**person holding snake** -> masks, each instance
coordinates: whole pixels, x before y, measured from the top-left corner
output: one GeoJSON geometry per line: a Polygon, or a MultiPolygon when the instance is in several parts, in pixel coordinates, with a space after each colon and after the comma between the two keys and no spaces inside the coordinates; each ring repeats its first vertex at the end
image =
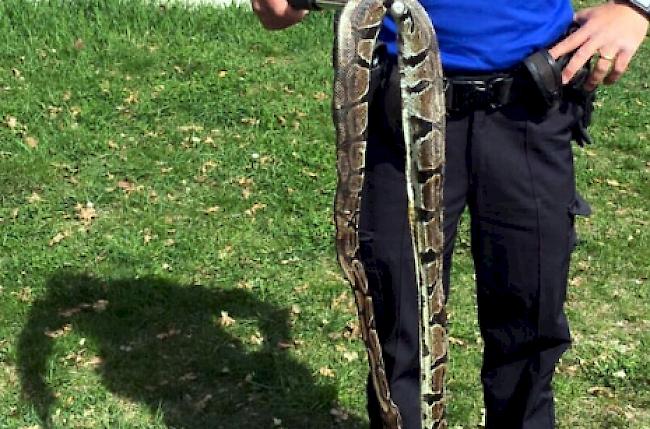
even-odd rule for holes
{"type": "MultiPolygon", "coordinates": [[[[593,93],[600,84],[612,84],[620,79],[648,32],[650,0],[614,0],[574,13],[570,0],[420,0],[436,31],[443,76],[440,92],[444,91],[443,124],[433,124],[443,135],[444,179],[440,191],[444,212],[440,226],[444,242],[440,243],[442,301],[448,296],[452,253],[460,214],[469,208],[472,252],[475,267],[479,320],[484,345],[482,373],[487,429],[552,429],[555,421],[551,381],[557,361],[571,343],[564,307],[570,254],[575,241],[574,216],[588,211],[575,189],[571,139],[583,144],[589,140],[586,130],[593,93]]],[[[353,250],[342,264],[351,281],[358,277],[371,298],[372,322],[380,345],[379,364],[372,362],[368,386],[368,408],[371,429],[424,429],[449,427],[444,417],[444,397],[434,398],[442,411],[425,412],[426,400],[422,402],[422,347],[420,334],[422,299],[417,293],[418,263],[412,240],[412,207],[406,184],[411,181],[404,135],[409,128],[403,100],[409,94],[400,90],[396,35],[402,36],[401,7],[411,1],[387,0],[382,7],[390,12],[384,20],[368,66],[371,84],[364,91],[368,124],[360,163],[358,219],[349,222],[354,225],[353,250]]],[[[292,8],[287,0],[252,0],[253,9],[266,29],[282,29],[300,22],[308,12],[292,8]]],[[[410,87],[411,92],[423,91],[427,83],[410,87]]],[[[347,244],[339,240],[339,259],[347,244]]]]}

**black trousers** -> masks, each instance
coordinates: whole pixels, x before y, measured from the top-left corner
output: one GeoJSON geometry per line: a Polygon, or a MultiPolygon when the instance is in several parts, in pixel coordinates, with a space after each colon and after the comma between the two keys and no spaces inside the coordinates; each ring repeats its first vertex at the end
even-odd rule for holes
{"type": "MultiPolygon", "coordinates": [[[[467,206],[471,217],[471,242],[476,278],[479,323],[484,343],[482,373],[487,429],[550,429],[554,427],[554,412],[551,382],[556,362],[570,344],[569,329],[563,309],[570,255],[574,240],[573,216],[576,199],[570,129],[577,119],[569,102],[542,114],[531,114],[525,106],[512,104],[493,111],[479,109],[448,117],[444,190],[444,282],[448,297],[453,247],[460,215],[467,206]]],[[[420,429],[418,326],[417,299],[407,212],[404,170],[404,145],[399,122],[399,91],[395,70],[378,89],[371,104],[371,121],[360,223],[361,252],[373,294],[379,332],[393,398],[401,411],[405,429],[420,429]]],[[[381,428],[374,389],[368,385],[368,409],[372,428],[381,428]]]]}

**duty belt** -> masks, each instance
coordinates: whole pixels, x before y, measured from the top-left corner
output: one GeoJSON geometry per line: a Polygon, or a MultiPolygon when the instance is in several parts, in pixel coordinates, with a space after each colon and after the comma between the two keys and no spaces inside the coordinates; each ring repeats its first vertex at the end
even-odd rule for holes
{"type": "Polygon", "coordinates": [[[449,76],[444,78],[445,96],[447,112],[454,113],[477,109],[497,109],[514,101],[523,98],[522,95],[528,90],[533,91],[533,88],[526,84],[525,79],[520,73],[514,72],[509,74],[503,73],[480,76],[449,76]]]}

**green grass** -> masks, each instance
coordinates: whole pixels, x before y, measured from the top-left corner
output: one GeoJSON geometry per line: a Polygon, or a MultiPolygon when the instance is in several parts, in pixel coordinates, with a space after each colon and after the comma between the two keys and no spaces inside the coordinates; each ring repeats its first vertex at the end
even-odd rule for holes
{"type": "MultiPolygon", "coordinates": [[[[51,428],[245,428],[364,428],[366,362],[360,342],[349,334],[355,319],[351,296],[335,262],[331,205],[335,183],[333,140],[329,100],[332,74],[330,69],[331,15],[312,14],[304,24],[283,32],[265,33],[250,12],[235,9],[161,7],[129,1],[43,1],[38,3],[4,0],[0,5],[0,401],[0,428],[31,428],[48,422],[51,428]],[[349,416],[338,424],[330,409],[343,409],[349,416]]],[[[560,365],[556,379],[559,428],[650,428],[650,312],[648,308],[650,162],[647,76],[650,72],[650,53],[645,45],[621,84],[601,91],[593,134],[597,145],[575,152],[579,187],[595,209],[592,218],[579,220],[580,243],[574,257],[568,305],[575,343],[560,365]]],[[[464,429],[478,426],[481,413],[480,354],[469,249],[464,237],[457,248],[450,306],[452,336],[460,340],[451,347],[450,420],[464,429]]]]}

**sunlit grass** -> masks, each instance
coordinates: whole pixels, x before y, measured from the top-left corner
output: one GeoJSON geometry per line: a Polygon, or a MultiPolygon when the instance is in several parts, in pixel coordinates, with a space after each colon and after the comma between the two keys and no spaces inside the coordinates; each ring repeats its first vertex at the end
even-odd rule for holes
{"type": "MultiPolygon", "coordinates": [[[[0,3],[0,402],[0,428],[36,427],[46,419],[55,427],[299,428],[364,427],[366,360],[354,330],[355,317],[350,294],[335,262],[331,205],[335,185],[333,135],[329,110],[331,15],[311,14],[304,24],[284,32],[265,33],[250,12],[238,9],[161,7],[128,1],[44,1],[37,3],[7,0],[0,3]]],[[[574,257],[568,305],[575,345],[560,365],[556,379],[559,428],[650,428],[648,271],[650,256],[648,234],[649,187],[648,50],[645,46],[621,84],[601,91],[593,134],[597,145],[575,152],[579,187],[595,209],[593,217],[578,222],[580,243],[574,257]]],[[[452,368],[449,381],[451,426],[476,427],[481,417],[480,354],[468,241],[462,237],[457,249],[451,299],[452,368]]]]}

